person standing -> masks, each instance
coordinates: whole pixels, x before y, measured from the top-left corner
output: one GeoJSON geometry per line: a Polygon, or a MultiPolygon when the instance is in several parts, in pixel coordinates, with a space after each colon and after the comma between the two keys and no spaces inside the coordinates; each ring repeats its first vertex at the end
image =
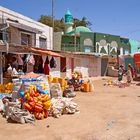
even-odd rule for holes
{"type": "Polygon", "coordinates": [[[131,83],[132,79],[133,79],[132,76],[131,68],[128,64],[127,77],[127,83],[131,83]]]}
{"type": "Polygon", "coordinates": [[[118,72],[118,81],[122,81],[123,80],[123,76],[125,71],[123,65],[120,65],[118,72]]]}
{"type": "Polygon", "coordinates": [[[17,53],[17,58],[18,66],[18,70],[23,70],[23,61],[20,55],[18,54],[17,53]]]}
{"type": "Polygon", "coordinates": [[[135,78],[135,72],[133,67],[130,63],[128,66],[128,68],[129,68],[131,72],[132,78],[135,78]]]}
{"type": "Polygon", "coordinates": [[[12,68],[15,68],[18,72],[18,63],[16,57],[12,57],[12,66],[11,64],[12,68]]]}

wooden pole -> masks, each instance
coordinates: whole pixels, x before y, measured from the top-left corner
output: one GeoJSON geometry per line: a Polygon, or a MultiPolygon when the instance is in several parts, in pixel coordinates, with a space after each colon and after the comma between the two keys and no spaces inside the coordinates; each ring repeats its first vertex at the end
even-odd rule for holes
{"type": "Polygon", "coordinates": [[[3,84],[3,70],[2,67],[3,69],[2,62],[2,52],[0,52],[0,84],[3,84]]]}
{"type": "Polygon", "coordinates": [[[54,49],[54,0],[52,0],[52,49],[54,49]]]}

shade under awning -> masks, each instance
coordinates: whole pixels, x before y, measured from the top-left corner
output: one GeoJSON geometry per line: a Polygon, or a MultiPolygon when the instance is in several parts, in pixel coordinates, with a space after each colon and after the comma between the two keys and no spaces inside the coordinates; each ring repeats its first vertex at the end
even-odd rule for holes
{"type": "Polygon", "coordinates": [[[50,50],[47,50],[39,48],[34,48],[32,47],[30,48],[31,52],[36,53],[42,54],[43,56],[43,54],[46,55],[50,55],[56,57],[61,57],[63,56],[58,53],[54,52],[50,50]]]}
{"type": "Polygon", "coordinates": [[[30,32],[39,34],[43,32],[42,31],[38,29],[25,25],[20,23],[8,22],[10,25],[19,29],[20,29],[30,32]]]}
{"type": "Polygon", "coordinates": [[[50,55],[56,57],[64,57],[58,53],[54,52],[53,51],[40,48],[30,47],[32,46],[15,45],[9,44],[8,46],[4,45],[0,45],[0,52],[14,53],[14,54],[18,53],[17,54],[21,53],[19,54],[30,54],[28,53],[39,55],[50,55]]]}

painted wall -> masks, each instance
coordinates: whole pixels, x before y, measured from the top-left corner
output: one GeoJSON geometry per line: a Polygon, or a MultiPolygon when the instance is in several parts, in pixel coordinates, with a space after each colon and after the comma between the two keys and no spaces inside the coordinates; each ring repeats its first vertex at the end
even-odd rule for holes
{"type": "Polygon", "coordinates": [[[82,72],[84,78],[85,77],[89,77],[87,76],[91,77],[96,76],[101,76],[101,59],[100,57],[88,56],[84,55],[83,57],[83,55],[78,57],[76,58],[75,58],[74,62],[75,70],[78,70],[82,72]]]}
{"type": "Polygon", "coordinates": [[[53,49],[57,51],[61,51],[61,44],[62,36],[62,32],[55,32],[54,35],[54,45],[53,49]]]}
{"type": "Polygon", "coordinates": [[[131,46],[129,42],[129,39],[127,38],[120,38],[120,43],[119,47],[120,45],[119,49],[120,47],[120,52],[122,52],[121,55],[127,55],[131,53],[131,46]]]}
{"type": "Polygon", "coordinates": [[[69,51],[76,52],[74,51],[81,52],[91,52],[102,53],[111,55],[115,55],[117,54],[117,50],[121,50],[122,54],[127,54],[131,53],[131,46],[129,42],[129,39],[125,38],[122,38],[119,36],[107,34],[94,32],[80,32],[78,36],[77,37],[76,41],[77,45],[75,49],[74,43],[75,37],[70,35],[64,35],[62,36],[61,49],[64,51],[69,51]]]}
{"type": "Polygon", "coordinates": [[[87,33],[89,32],[85,33],[87,32],[83,33],[81,31],[80,36],[80,51],[83,52],[94,52],[95,51],[94,44],[94,40],[95,42],[94,37],[94,33],[91,32],[87,33]]]}
{"type": "Polygon", "coordinates": [[[131,46],[131,54],[133,54],[140,51],[139,50],[138,48],[140,48],[140,41],[136,41],[136,40],[129,39],[129,42],[131,46]]]}
{"type": "Polygon", "coordinates": [[[80,42],[80,38],[78,37],[76,37],[76,44],[77,44],[75,48],[75,37],[73,36],[67,35],[63,35],[62,38],[61,44],[61,48],[63,51],[67,51],[78,52],[80,51],[80,44],[79,46],[80,42]]]}
{"type": "Polygon", "coordinates": [[[96,51],[98,53],[102,53],[112,55],[116,55],[117,53],[117,49],[119,48],[120,38],[119,36],[111,35],[110,34],[98,33],[96,33],[98,32],[94,33],[95,38],[94,36],[95,41],[96,51]]]}

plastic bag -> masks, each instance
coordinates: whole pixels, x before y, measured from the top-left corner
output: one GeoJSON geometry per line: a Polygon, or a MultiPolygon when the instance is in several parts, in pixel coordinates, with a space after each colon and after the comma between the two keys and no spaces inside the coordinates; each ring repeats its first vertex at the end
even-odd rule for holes
{"type": "Polygon", "coordinates": [[[52,83],[50,87],[50,91],[51,95],[52,98],[57,97],[62,97],[62,92],[61,88],[60,83],[52,83]]]}
{"type": "Polygon", "coordinates": [[[56,68],[57,64],[55,59],[54,58],[53,56],[50,61],[50,68],[56,68]]]}

